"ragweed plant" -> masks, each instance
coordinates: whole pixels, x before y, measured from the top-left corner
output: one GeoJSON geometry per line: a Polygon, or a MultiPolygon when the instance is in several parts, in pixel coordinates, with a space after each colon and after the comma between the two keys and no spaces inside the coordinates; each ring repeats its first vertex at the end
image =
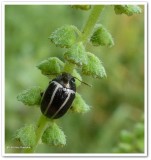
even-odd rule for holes
{"type": "MultiPolygon", "coordinates": [[[[72,7],[73,9],[92,10],[88,18],[82,31],[79,30],[76,26],[70,25],[65,25],[58,28],[52,33],[49,38],[52,43],[58,47],[65,48],[67,50],[63,53],[64,57],[64,61],[62,61],[56,57],[50,57],[42,62],[36,66],[41,72],[44,76],[48,76],[51,79],[64,72],[68,73],[77,78],[81,81],[76,80],[76,87],[80,86],[82,79],[82,75],[76,69],[80,70],[83,75],[91,76],[95,78],[101,78],[106,77],[106,72],[104,67],[100,59],[93,53],[87,51],[86,46],[89,41],[94,46],[102,46],[113,47],[114,43],[112,36],[103,24],[97,24],[101,13],[105,9],[105,5],[96,5],[92,6],[88,5],[73,5],[72,7]]],[[[23,152],[27,153],[31,153],[36,151],[36,147],[40,142],[45,143],[49,145],[60,146],[64,146],[66,143],[66,137],[63,131],[59,127],[56,123],[56,120],[47,118],[42,114],[37,123],[26,125],[18,130],[16,134],[15,138],[19,140],[24,147],[25,145],[23,152]]],[[[33,87],[24,91],[17,96],[18,100],[29,106],[40,106],[42,97],[41,98],[41,92],[45,91],[38,86],[33,86],[33,87]]],[[[75,112],[80,113],[84,113],[90,110],[90,106],[85,102],[80,94],[76,92],[76,96],[71,108],[75,112]]],[[[137,6],[125,5],[115,5],[114,8],[116,14],[126,14],[129,16],[135,13],[141,13],[141,9],[137,6]]]]}

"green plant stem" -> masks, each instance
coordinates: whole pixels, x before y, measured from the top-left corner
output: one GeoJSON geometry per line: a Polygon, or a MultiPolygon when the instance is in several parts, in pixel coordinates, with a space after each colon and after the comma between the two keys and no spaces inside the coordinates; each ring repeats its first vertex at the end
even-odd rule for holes
{"type": "Polygon", "coordinates": [[[90,15],[89,16],[89,17],[86,23],[82,32],[82,37],[81,39],[84,44],[86,44],[87,41],[92,32],[93,29],[102,11],[104,7],[104,5],[95,5],[92,10],[90,15]]]}
{"type": "MultiPolygon", "coordinates": [[[[95,5],[93,8],[93,9],[84,27],[81,38],[80,42],[81,40],[85,45],[87,41],[92,32],[93,29],[104,7],[103,5],[95,5]]],[[[35,145],[31,148],[28,148],[23,151],[26,153],[33,153],[35,150],[39,142],[46,127],[48,123],[49,122],[47,118],[42,115],[41,116],[37,124],[36,135],[36,141],[35,145]]],[[[74,71],[76,65],[68,62],[67,61],[64,67],[64,72],[71,73],[72,75],[73,69],[74,71]]]]}
{"type": "MultiPolygon", "coordinates": [[[[82,41],[85,45],[87,41],[92,32],[93,29],[102,11],[104,7],[104,5],[95,5],[92,10],[90,15],[89,16],[89,17],[86,23],[82,32],[82,33],[81,37],[79,41],[82,41]]],[[[73,69],[74,71],[76,65],[68,62],[67,61],[64,67],[64,72],[71,73],[72,75],[73,69]]]]}
{"type": "Polygon", "coordinates": [[[49,121],[48,120],[45,116],[41,115],[41,116],[38,121],[36,128],[37,126],[37,128],[35,132],[36,132],[36,141],[34,146],[30,148],[25,149],[24,152],[27,153],[31,153],[35,152],[35,150],[40,140],[40,138],[41,138],[44,131],[49,121]]]}

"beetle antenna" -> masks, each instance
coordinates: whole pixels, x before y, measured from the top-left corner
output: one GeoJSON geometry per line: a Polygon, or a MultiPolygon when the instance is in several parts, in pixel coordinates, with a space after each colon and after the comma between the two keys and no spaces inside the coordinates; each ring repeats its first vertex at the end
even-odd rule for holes
{"type": "Polygon", "coordinates": [[[90,87],[91,87],[93,86],[87,83],[82,81],[76,77],[73,78],[75,78],[81,82],[82,83],[90,87]]]}

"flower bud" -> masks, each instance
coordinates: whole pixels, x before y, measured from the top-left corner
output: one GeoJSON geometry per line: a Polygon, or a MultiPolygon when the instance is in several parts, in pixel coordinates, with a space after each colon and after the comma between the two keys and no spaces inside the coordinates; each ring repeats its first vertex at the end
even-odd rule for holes
{"type": "Polygon", "coordinates": [[[59,146],[64,146],[66,143],[66,138],[63,132],[58,126],[56,123],[52,123],[51,126],[48,127],[44,132],[42,136],[42,142],[48,144],[48,145],[59,146]]]}
{"type": "Polygon", "coordinates": [[[87,64],[87,55],[85,51],[85,47],[84,47],[82,42],[80,42],[75,44],[65,52],[64,57],[65,59],[71,63],[78,65],[76,66],[80,66],[86,64],[87,64]]]}
{"type": "Polygon", "coordinates": [[[90,110],[90,106],[87,105],[83,99],[80,94],[76,93],[76,96],[72,106],[71,110],[78,113],[84,113],[90,110]]]}
{"type": "Polygon", "coordinates": [[[41,101],[41,92],[42,92],[40,87],[36,86],[33,86],[32,88],[25,90],[17,96],[17,100],[22,102],[26,105],[31,106],[35,105],[39,105],[41,101]]]}
{"type": "Polygon", "coordinates": [[[35,145],[36,140],[35,127],[33,124],[29,124],[31,125],[26,125],[18,130],[15,137],[17,139],[19,139],[23,146],[27,147],[31,147],[35,145]]]}
{"type": "Polygon", "coordinates": [[[95,30],[93,34],[94,35],[92,35],[90,40],[93,45],[96,46],[100,46],[98,45],[111,47],[115,44],[114,43],[113,39],[110,33],[100,24],[99,24],[95,30]]]}
{"type": "Polygon", "coordinates": [[[115,5],[114,8],[115,13],[118,14],[125,14],[129,16],[134,15],[132,14],[137,14],[141,13],[141,8],[139,6],[135,5],[115,5]]]}
{"type": "Polygon", "coordinates": [[[63,68],[64,64],[62,61],[55,57],[52,57],[48,58],[49,59],[43,61],[39,64],[36,66],[41,70],[42,74],[47,75],[59,74],[59,73],[63,71],[61,69],[63,68]]]}
{"type": "Polygon", "coordinates": [[[106,77],[106,73],[104,68],[100,60],[93,54],[89,52],[87,52],[88,58],[88,64],[83,66],[82,69],[83,74],[88,75],[90,75],[94,77],[95,78],[101,78],[106,77]]]}
{"type": "Polygon", "coordinates": [[[55,44],[56,46],[68,48],[70,47],[76,42],[78,35],[77,33],[81,32],[74,26],[70,25],[65,25],[67,26],[63,26],[54,31],[49,38],[50,38],[51,42],[55,44]]]}

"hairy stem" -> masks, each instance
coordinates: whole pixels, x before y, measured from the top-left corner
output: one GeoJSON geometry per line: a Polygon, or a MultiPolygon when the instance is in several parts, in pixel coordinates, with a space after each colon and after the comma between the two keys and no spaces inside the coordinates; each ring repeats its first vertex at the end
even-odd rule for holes
{"type": "Polygon", "coordinates": [[[31,153],[35,152],[35,150],[39,142],[46,127],[49,121],[48,120],[45,116],[41,115],[41,116],[38,121],[36,131],[35,130],[36,134],[36,141],[34,146],[30,148],[25,149],[24,152],[27,153],[31,153]]]}
{"type": "Polygon", "coordinates": [[[86,44],[86,43],[89,38],[89,36],[90,36],[95,25],[104,7],[104,5],[95,5],[92,10],[90,15],[89,16],[89,17],[86,23],[82,32],[82,38],[81,38],[83,43],[86,44]]]}

